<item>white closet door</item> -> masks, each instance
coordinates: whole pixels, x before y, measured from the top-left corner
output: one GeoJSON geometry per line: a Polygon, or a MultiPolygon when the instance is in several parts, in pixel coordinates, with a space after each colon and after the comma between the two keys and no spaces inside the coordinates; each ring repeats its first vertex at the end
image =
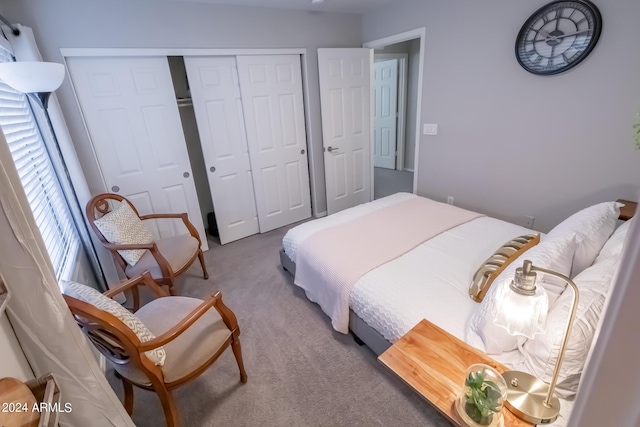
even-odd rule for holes
{"type": "Polygon", "coordinates": [[[359,48],[345,49],[318,49],[318,57],[324,154],[325,173],[328,213],[331,214],[370,201],[372,197],[371,120],[371,74],[372,50],[359,48]]]}
{"type": "Polygon", "coordinates": [[[398,59],[392,59],[374,63],[374,98],[375,102],[374,113],[374,149],[373,158],[375,167],[379,167],[391,169],[396,169],[397,132],[398,90],[398,59]]]}
{"type": "MultiPolygon", "coordinates": [[[[157,213],[188,213],[190,219],[200,234],[203,251],[208,248],[174,90],[166,57],[80,57],[67,60],[72,81],[107,189],[129,199],[142,214],[157,213]]],[[[181,221],[167,220],[157,220],[151,223],[153,232],[158,239],[188,232],[181,221]]]]}
{"type": "Polygon", "coordinates": [[[238,56],[237,60],[244,115],[247,133],[260,231],[262,233],[311,217],[309,180],[300,59],[299,55],[264,55],[262,56],[238,56]]]}
{"type": "Polygon", "coordinates": [[[259,232],[253,185],[236,63],[235,57],[185,57],[184,59],[203,152],[208,176],[221,243],[224,244],[259,232]]]}

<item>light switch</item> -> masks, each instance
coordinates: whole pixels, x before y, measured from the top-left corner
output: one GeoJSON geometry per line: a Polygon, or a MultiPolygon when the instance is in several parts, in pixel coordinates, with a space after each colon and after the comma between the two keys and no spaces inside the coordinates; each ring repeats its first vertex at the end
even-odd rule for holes
{"type": "Polygon", "coordinates": [[[426,135],[437,135],[438,131],[438,125],[436,124],[424,124],[423,127],[423,133],[426,135]]]}

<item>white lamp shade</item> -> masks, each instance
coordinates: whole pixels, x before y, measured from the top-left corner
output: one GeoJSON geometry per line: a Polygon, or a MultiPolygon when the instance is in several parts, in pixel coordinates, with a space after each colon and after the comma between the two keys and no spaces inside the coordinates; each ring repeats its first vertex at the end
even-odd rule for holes
{"type": "Polygon", "coordinates": [[[49,93],[58,89],[64,80],[65,72],[64,66],[58,63],[44,62],[6,62],[0,64],[0,80],[10,86],[17,91],[24,93],[49,93]]]}
{"type": "Polygon", "coordinates": [[[546,328],[546,321],[548,310],[548,298],[543,288],[539,286],[536,287],[535,294],[530,296],[517,293],[510,288],[511,280],[506,280],[499,284],[495,297],[495,302],[492,310],[493,320],[495,324],[504,328],[512,335],[524,336],[530,339],[536,334],[544,333],[546,328]]]}

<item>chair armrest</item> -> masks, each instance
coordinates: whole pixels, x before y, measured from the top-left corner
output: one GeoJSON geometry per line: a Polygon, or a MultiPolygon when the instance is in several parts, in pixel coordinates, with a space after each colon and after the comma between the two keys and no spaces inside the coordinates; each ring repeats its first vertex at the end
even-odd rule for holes
{"type": "Polygon", "coordinates": [[[152,214],[140,216],[140,220],[155,219],[182,219],[185,226],[188,230],[191,236],[197,239],[199,243],[199,248],[201,244],[201,240],[199,235],[196,229],[193,225],[188,218],[188,213],[182,213],[180,214],[152,214]]]}
{"type": "Polygon", "coordinates": [[[153,214],[143,215],[139,217],[142,220],[153,219],[174,218],[179,219],[177,218],[182,218],[183,215],[188,215],[185,213],[181,213],[183,214],[153,214]]]}
{"type": "Polygon", "coordinates": [[[217,299],[214,306],[222,318],[225,324],[236,338],[239,336],[240,332],[238,325],[237,319],[235,315],[232,310],[227,307],[223,302],[221,293],[217,291],[216,295],[217,299]]]}
{"type": "Polygon", "coordinates": [[[173,340],[183,333],[213,306],[214,306],[220,297],[220,292],[214,295],[205,300],[195,309],[177,324],[166,332],[149,341],[144,342],[138,347],[138,351],[141,353],[157,348],[166,344],[173,340]]]}
{"type": "Polygon", "coordinates": [[[136,250],[140,249],[147,250],[151,250],[155,248],[155,243],[137,244],[118,244],[103,242],[104,247],[110,250],[136,250]]]}
{"type": "Polygon", "coordinates": [[[135,286],[143,285],[148,287],[152,291],[159,297],[163,297],[168,296],[166,292],[154,281],[150,273],[147,271],[141,275],[131,279],[122,282],[114,288],[107,291],[103,294],[108,297],[111,298],[135,286]]]}

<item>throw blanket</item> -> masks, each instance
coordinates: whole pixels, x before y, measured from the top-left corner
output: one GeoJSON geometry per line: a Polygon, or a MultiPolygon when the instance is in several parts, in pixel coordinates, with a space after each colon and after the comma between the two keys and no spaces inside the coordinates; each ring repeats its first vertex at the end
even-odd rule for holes
{"type": "Polygon", "coordinates": [[[483,215],[421,197],[416,198],[387,207],[345,223],[317,232],[304,241],[297,255],[295,284],[304,289],[309,299],[319,304],[323,310],[332,320],[332,324],[335,330],[344,334],[348,333],[349,306],[349,296],[356,283],[363,275],[377,267],[401,256],[427,240],[458,225],[468,222],[483,215]]]}

